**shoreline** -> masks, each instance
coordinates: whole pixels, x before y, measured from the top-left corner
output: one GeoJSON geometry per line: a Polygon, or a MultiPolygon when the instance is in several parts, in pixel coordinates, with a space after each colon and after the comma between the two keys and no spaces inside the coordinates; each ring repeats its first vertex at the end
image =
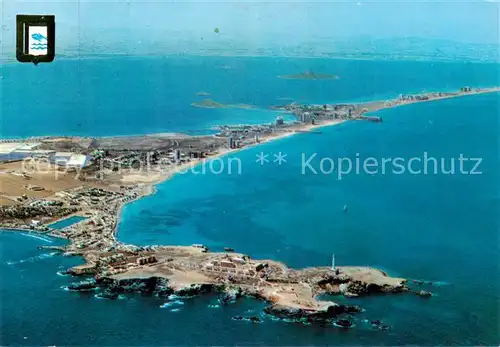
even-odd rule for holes
{"type": "MultiPolygon", "coordinates": [[[[266,138],[260,142],[251,144],[241,148],[232,149],[228,149],[210,157],[205,159],[180,165],[163,177],[155,180],[149,183],[141,183],[146,185],[145,188],[149,190],[134,199],[121,204],[117,213],[117,221],[114,231],[114,241],[122,243],[118,240],[117,236],[119,221],[124,207],[128,204],[154,194],[157,192],[157,186],[166,182],[178,175],[187,173],[182,171],[194,168],[206,161],[217,159],[259,146],[260,145],[284,139],[299,134],[305,134],[304,132],[290,131],[277,136],[266,138]]],[[[313,130],[318,128],[338,125],[348,121],[331,121],[333,122],[309,127],[301,128],[301,130],[313,130]]]]}
{"type": "MultiPolygon", "coordinates": [[[[216,159],[265,144],[287,138],[296,135],[307,134],[307,132],[325,127],[330,127],[348,122],[350,120],[333,120],[318,124],[313,124],[303,125],[293,130],[288,131],[276,136],[270,136],[257,143],[250,144],[241,148],[227,149],[205,159],[181,165],[167,174],[163,177],[146,184],[150,185],[152,188],[152,192],[141,197],[152,195],[156,192],[156,186],[171,179],[176,175],[183,174],[181,171],[193,168],[201,164],[205,161],[216,159]]],[[[467,94],[463,94],[444,96],[426,100],[418,100],[387,106],[383,106],[368,110],[367,114],[373,114],[379,111],[410,105],[421,103],[437,101],[454,98],[500,92],[500,87],[497,87],[479,91],[474,91],[467,94]]],[[[383,104],[388,100],[379,100],[359,104],[362,106],[367,105],[369,106],[380,103],[383,104]]],[[[140,198],[127,202],[127,203],[138,200],[140,198]]]]}
{"type": "MultiPolygon", "coordinates": [[[[56,248],[67,255],[81,256],[84,262],[66,271],[73,276],[90,275],[95,281],[71,285],[72,290],[86,290],[90,287],[100,291],[104,297],[113,299],[125,291],[149,291],[162,295],[196,295],[207,291],[218,290],[232,296],[236,290],[236,296],[249,295],[271,303],[264,311],[279,317],[290,317],[294,319],[310,319],[314,322],[330,321],[345,313],[359,312],[360,308],[354,308],[328,301],[317,300],[319,294],[343,295],[347,297],[386,293],[394,294],[408,292],[424,297],[432,296],[431,292],[410,290],[407,279],[389,277],[386,272],[370,267],[347,266],[335,267],[332,260],[332,267],[315,267],[294,269],[279,261],[264,259],[253,259],[249,256],[230,249],[223,252],[209,252],[207,247],[202,245],[182,246],[156,245],[138,246],[121,242],[118,238],[118,229],[124,208],[127,204],[156,193],[158,185],[181,173],[206,161],[218,158],[264,144],[325,127],[341,124],[350,120],[366,120],[364,114],[411,104],[500,91],[498,87],[485,90],[465,91],[453,95],[425,94],[431,99],[405,99],[376,101],[348,106],[354,108],[356,115],[348,118],[327,118],[316,124],[296,123],[289,126],[277,126],[260,141],[229,149],[217,148],[217,152],[204,159],[198,159],[171,167],[170,171],[162,176],[147,176],[141,181],[139,176],[126,176],[133,184],[117,191],[94,188],[78,193],[91,217],[84,223],[77,223],[66,228],[37,234],[68,240],[68,245],[56,248]],[[93,205],[87,202],[97,199],[98,203],[93,205]]],[[[1,230],[35,233],[35,230],[12,227],[1,230]]],[[[41,246],[42,249],[57,249],[50,246],[41,246]]],[[[319,110],[316,105],[307,109],[319,110]]],[[[110,187],[114,184],[109,181],[106,186],[110,187]]]]}
{"type": "MultiPolygon", "coordinates": [[[[268,143],[281,140],[296,135],[307,134],[307,132],[325,127],[329,127],[345,123],[353,120],[332,120],[317,124],[302,124],[296,129],[288,131],[276,136],[268,136],[258,143],[250,144],[240,148],[230,149],[226,149],[208,158],[180,165],[167,174],[165,176],[144,184],[141,194],[134,199],[123,203],[119,206],[116,215],[116,223],[114,227],[113,238],[115,242],[122,244],[117,236],[118,232],[118,228],[123,210],[126,205],[151,195],[155,194],[157,190],[157,186],[170,180],[180,174],[184,174],[182,171],[194,168],[206,161],[217,159],[268,143]]],[[[387,105],[385,103],[389,100],[383,100],[373,101],[359,104],[363,106],[367,105],[376,107],[368,110],[367,114],[373,114],[379,111],[420,103],[437,101],[454,98],[500,92],[500,86],[488,89],[455,95],[442,96],[427,100],[415,100],[403,103],[387,105]]]]}
{"type": "MultiPolygon", "coordinates": [[[[124,244],[117,237],[118,227],[121,217],[123,209],[126,205],[148,196],[156,194],[157,186],[168,181],[177,175],[186,173],[204,162],[230,155],[268,143],[281,140],[296,135],[306,134],[309,132],[323,128],[334,126],[358,119],[334,119],[315,124],[292,123],[290,127],[278,134],[269,135],[262,138],[261,142],[248,144],[242,147],[229,149],[225,148],[210,157],[189,162],[177,166],[161,177],[148,181],[143,182],[133,181],[128,183],[136,184],[140,189],[139,193],[135,198],[120,203],[115,214],[116,222],[113,228],[113,239],[115,243],[124,244]]],[[[484,89],[467,92],[458,92],[458,94],[438,96],[425,100],[413,100],[402,102],[398,102],[393,99],[385,100],[378,100],[361,103],[356,105],[362,108],[366,109],[366,114],[373,114],[379,111],[420,103],[437,101],[454,98],[478,95],[500,92],[500,87],[493,87],[484,89]]],[[[49,136],[47,137],[39,137],[48,139],[73,138],[89,139],[89,137],[58,136],[54,137],[49,136]]],[[[61,236],[53,235],[52,231],[45,234],[58,238],[67,239],[61,236]]],[[[133,136],[154,136],[159,134],[146,134],[133,136]]],[[[185,135],[186,137],[195,138],[200,136],[193,136],[185,135]]],[[[71,217],[70,215],[60,219],[62,220],[71,217]]],[[[19,229],[21,230],[34,231],[31,229],[19,229]]],[[[424,94],[429,94],[434,92],[428,92],[424,94]]]]}
{"type": "MultiPolygon", "coordinates": [[[[129,137],[131,138],[138,137],[159,137],[200,138],[214,136],[210,133],[198,135],[192,135],[182,132],[172,132],[164,131],[156,133],[129,134],[107,135],[40,135],[16,137],[0,137],[0,141],[17,142],[25,142],[40,139],[50,140],[54,139],[101,139],[129,137]]],[[[500,86],[498,87],[484,87],[479,91],[472,91],[467,93],[463,93],[438,97],[427,100],[416,100],[408,102],[381,107],[373,110],[369,110],[369,112],[374,112],[382,110],[419,103],[437,101],[447,99],[478,95],[500,92],[500,86]]],[[[365,105],[377,104],[396,99],[396,97],[384,99],[363,101],[338,101],[330,103],[365,105]]],[[[261,108],[254,109],[259,110],[278,113],[281,110],[261,108]]],[[[336,124],[315,124],[312,129],[320,128],[324,126],[330,126],[336,124]]],[[[452,89],[440,92],[444,93],[458,93],[452,89]]],[[[217,130],[217,125],[211,128],[207,128],[207,132],[217,130]]],[[[415,94],[429,94],[433,93],[431,90],[415,94]]],[[[231,126],[246,125],[253,125],[253,124],[231,124],[231,126]]]]}

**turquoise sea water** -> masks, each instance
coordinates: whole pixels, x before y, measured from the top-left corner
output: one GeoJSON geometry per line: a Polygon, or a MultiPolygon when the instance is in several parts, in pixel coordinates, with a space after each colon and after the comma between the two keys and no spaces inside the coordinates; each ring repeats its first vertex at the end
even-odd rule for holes
{"type": "Polygon", "coordinates": [[[86,219],[88,219],[87,218],[79,216],[74,216],[67,218],[51,224],[48,226],[55,229],[63,229],[72,225],[80,222],[86,219]]]}
{"type": "MultiPolygon", "coordinates": [[[[252,256],[276,259],[295,267],[329,264],[333,251],[339,265],[369,265],[383,268],[392,275],[439,282],[428,289],[438,295],[427,300],[411,295],[385,296],[343,300],[361,304],[367,311],[357,316],[355,328],[346,332],[332,327],[309,326],[265,320],[261,325],[230,320],[235,315],[257,314],[265,304],[252,300],[244,300],[224,308],[209,308],[216,298],[208,296],[186,301],[179,311],[159,308],[163,300],[138,296],[116,301],[98,300],[91,295],[65,292],[61,288],[73,279],[56,275],[58,270],[77,264],[80,259],[54,256],[35,248],[44,241],[9,232],[0,233],[2,252],[1,319],[2,345],[234,345],[395,345],[408,344],[431,345],[498,345],[498,293],[499,169],[498,134],[499,94],[491,94],[409,106],[378,112],[384,119],[384,123],[353,122],[322,129],[322,134],[303,134],[250,149],[224,159],[225,171],[220,174],[183,174],[159,185],[157,193],[125,206],[118,231],[119,240],[139,244],[181,244],[204,243],[216,250],[228,246],[252,256]],[[315,175],[309,170],[302,174],[301,159],[318,153],[311,166],[319,172],[320,158],[378,158],[422,158],[425,152],[438,159],[445,158],[448,171],[450,158],[481,157],[480,175],[438,174],[352,173],[338,179],[338,171],[315,175]],[[382,320],[394,328],[389,332],[375,331],[361,321],[366,318],[382,320]],[[254,161],[262,151],[271,161],[261,166],[254,161]],[[287,154],[286,163],[273,163],[274,154],[287,154]],[[231,175],[227,171],[229,159],[233,159],[231,175]],[[237,172],[236,159],[241,162],[241,174],[237,172]]],[[[276,97],[288,96],[313,102],[328,100],[361,100],[425,89],[452,89],[465,85],[498,85],[498,67],[494,65],[367,62],[315,60],[293,60],[286,62],[300,71],[307,64],[322,64],[324,71],[341,75],[341,80],[325,82],[286,81],[286,85],[258,84],[258,80],[288,69],[270,60],[225,58],[222,64],[240,68],[238,75],[247,75],[247,83],[220,86],[220,96],[214,100],[237,102],[253,102],[260,106],[272,105],[276,97]],[[364,68],[365,83],[357,83],[343,76],[361,76],[360,65],[364,68]],[[337,81],[343,83],[345,88],[335,90],[337,81]]],[[[107,121],[80,131],[99,134],[146,132],[155,131],[155,118],[145,111],[143,129],[116,122],[117,114],[101,113],[107,121]]],[[[187,113],[175,124],[181,129],[193,129],[201,123],[188,105],[194,97],[190,91],[177,104],[187,113]]],[[[216,92],[216,81],[208,78],[205,85],[184,88],[216,92]]],[[[133,83],[112,93],[142,93],[133,83]]],[[[33,118],[32,135],[44,133],[43,123],[33,118]]],[[[73,118],[68,116],[68,128],[56,123],[55,132],[72,131],[73,118]]],[[[8,136],[26,136],[10,122],[8,136]]],[[[203,110],[207,115],[207,126],[220,110],[203,110]]],[[[168,121],[158,131],[179,131],[168,121]]],[[[119,70],[131,62],[126,60],[113,65],[119,70]]],[[[62,85],[73,77],[55,79],[62,85]]],[[[49,115],[59,118],[56,105],[49,115]]],[[[12,102],[8,109],[25,107],[12,102]]],[[[470,162],[463,169],[472,170],[470,162]]],[[[228,118],[232,111],[223,110],[228,118]]]]}
{"type": "Polygon", "coordinates": [[[56,61],[50,64],[9,64],[1,67],[0,90],[2,94],[0,137],[17,137],[59,135],[104,136],[168,132],[204,133],[214,125],[232,123],[259,123],[273,121],[277,114],[266,110],[268,106],[291,102],[280,98],[288,98],[302,102],[339,102],[394,97],[401,93],[418,92],[425,90],[455,90],[465,85],[482,86],[497,86],[500,64],[489,64],[395,61],[346,60],[231,57],[153,57],[149,58],[118,58],[56,61]],[[208,98],[227,104],[247,103],[257,106],[259,110],[227,109],[205,109],[190,107],[191,103],[208,97],[195,95],[202,91],[211,93],[208,98]],[[311,81],[278,79],[278,75],[300,73],[308,70],[339,75],[339,80],[311,81]]]}

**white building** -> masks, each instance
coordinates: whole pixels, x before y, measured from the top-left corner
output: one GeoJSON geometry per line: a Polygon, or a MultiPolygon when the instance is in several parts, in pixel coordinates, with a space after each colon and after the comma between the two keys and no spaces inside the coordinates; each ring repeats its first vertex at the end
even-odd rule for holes
{"type": "Polygon", "coordinates": [[[74,167],[78,167],[80,168],[86,166],[88,162],[88,156],[80,154],[76,154],[71,152],[56,152],[53,158],[53,163],[54,163],[61,166],[74,167]]]}

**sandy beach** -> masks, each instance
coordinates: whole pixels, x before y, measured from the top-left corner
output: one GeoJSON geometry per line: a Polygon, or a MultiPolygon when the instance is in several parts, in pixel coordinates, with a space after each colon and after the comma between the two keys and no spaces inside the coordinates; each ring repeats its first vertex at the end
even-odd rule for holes
{"type": "MultiPolygon", "coordinates": [[[[116,228],[119,223],[121,210],[127,203],[155,193],[157,185],[168,180],[178,174],[185,173],[206,161],[217,159],[263,144],[287,138],[294,135],[317,131],[323,127],[334,126],[352,119],[324,119],[314,124],[294,123],[282,128],[277,127],[271,132],[260,137],[260,141],[256,142],[245,143],[236,148],[217,147],[215,152],[203,159],[192,159],[179,165],[172,163],[163,167],[155,166],[151,171],[148,166],[146,170],[123,170],[115,174],[112,170],[107,170],[105,182],[99,180],[81,181],[75,178],[75,172],[65,172],[58,174],[58,178],[54,180],[53,174],[36,174],[26,178],[20,167],[23,162],[5,164],[0,168],[0,172],[8,184],[3,190],[0,201],[5,206],[13,205],[18,203],[16,199],[24,193],[28,195],[30,199],[43,198],[53,199],[55,193],[78,186],[110,188],[117,191],[121,189],[121,185],[128,186],[137,185],[134,189],[135,195],[129,199],[121,201],[115,210],[113,238],[116,242],[116,228]],[[42,190],[27,190],[26,186],[30,184],[36,186],[41,186],[42,190]]],[[[462,91],[454,93],[426,93],[427,99],[402,100],[398,99],[373,101],[355,105],[358,109],[363,108],[363,114],[371,114],[381,110],[424,102],[428,102],[459,97],[490,93],[500,91],[499,87],[484,89],[479,89],[471,91],[462,91]]],[[[147,136],[155,140],[168,135],[163,134],[157,135],[153,134],[147,136]]],[[[200,137],[186,137],[191,139],[200,137]]]]}
{"type": "MultiPolygon", "coordinates": [[[[145,183],[155,185],[159,184],[171,178],[175,175],[195,167],[205,161],[216,159],[261,145],[269,142],[283,139],[295,135],[303,134],[312,131],[325,127],[339,125],[349,120],[336,120],[326,121],[316,124],[298,124],[292,128],[277,134],[273,134],[265,137],[258,143],[253,143],[240,148],[220,150],[218,153],[202,160],[197,160],[169,168],[166,172],[160,172],[153,173],[147,172],[140,174],[124,175],[121,181],[129,183],[145,183]]],[[[367,113],[371,114],[381,110],[420,103],[430,102],[454,98],[498,92],[500,91],[500,87],[494,87],[470,92],[451,95],[447,95],[429,98],[428,100],[411,100],[402,102],[393,100],[381,100],[368,102],[359,105],[367,109],[367,113]]]]}

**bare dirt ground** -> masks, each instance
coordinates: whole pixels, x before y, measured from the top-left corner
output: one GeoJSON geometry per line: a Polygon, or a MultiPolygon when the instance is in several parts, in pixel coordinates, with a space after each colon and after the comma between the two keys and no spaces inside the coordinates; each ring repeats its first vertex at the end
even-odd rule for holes
{"type": "Polygon", "coordinates": [[[4,206],[8,206],[15,205],[18,203],[10,199],[4,198],[0,198],[0,206],[2,205],[4,206]]]}
{"type": "Polygon", "coordinates": [[[309,310],[322,310],[334,303],[327,301],[319,301],[314,298],[310,287],[303,283],[298,283],[296,284],[284,284],[274,285],[271,287],[263,287],[261,290],[261,295],[269,301],[273,303],[287,307],[291,307],[309,310]]]}
{"type": "Polygon", "coordinates": [[[169,278],[170,284],[174,290],[180,290],[184,288],[189,287],[192,283],[205,284],[218,283],[210,278],[198,272],[192,271],[174,271],[173,274],[169,278]]]}
{"type": "Polygon", "coordinates": [[[0,205],[9,205],[16,204],[16,198],[25,195],[35,199],[51,197],[56,193],[65,190],[82,186],[102,187],[99,183],[93,183],[80,181],[77,176],[77,172],[60,171],[53,165],[46,163],[36,163],[36,165],[31,165],[20,161],[0,164],[0,205]]]}

